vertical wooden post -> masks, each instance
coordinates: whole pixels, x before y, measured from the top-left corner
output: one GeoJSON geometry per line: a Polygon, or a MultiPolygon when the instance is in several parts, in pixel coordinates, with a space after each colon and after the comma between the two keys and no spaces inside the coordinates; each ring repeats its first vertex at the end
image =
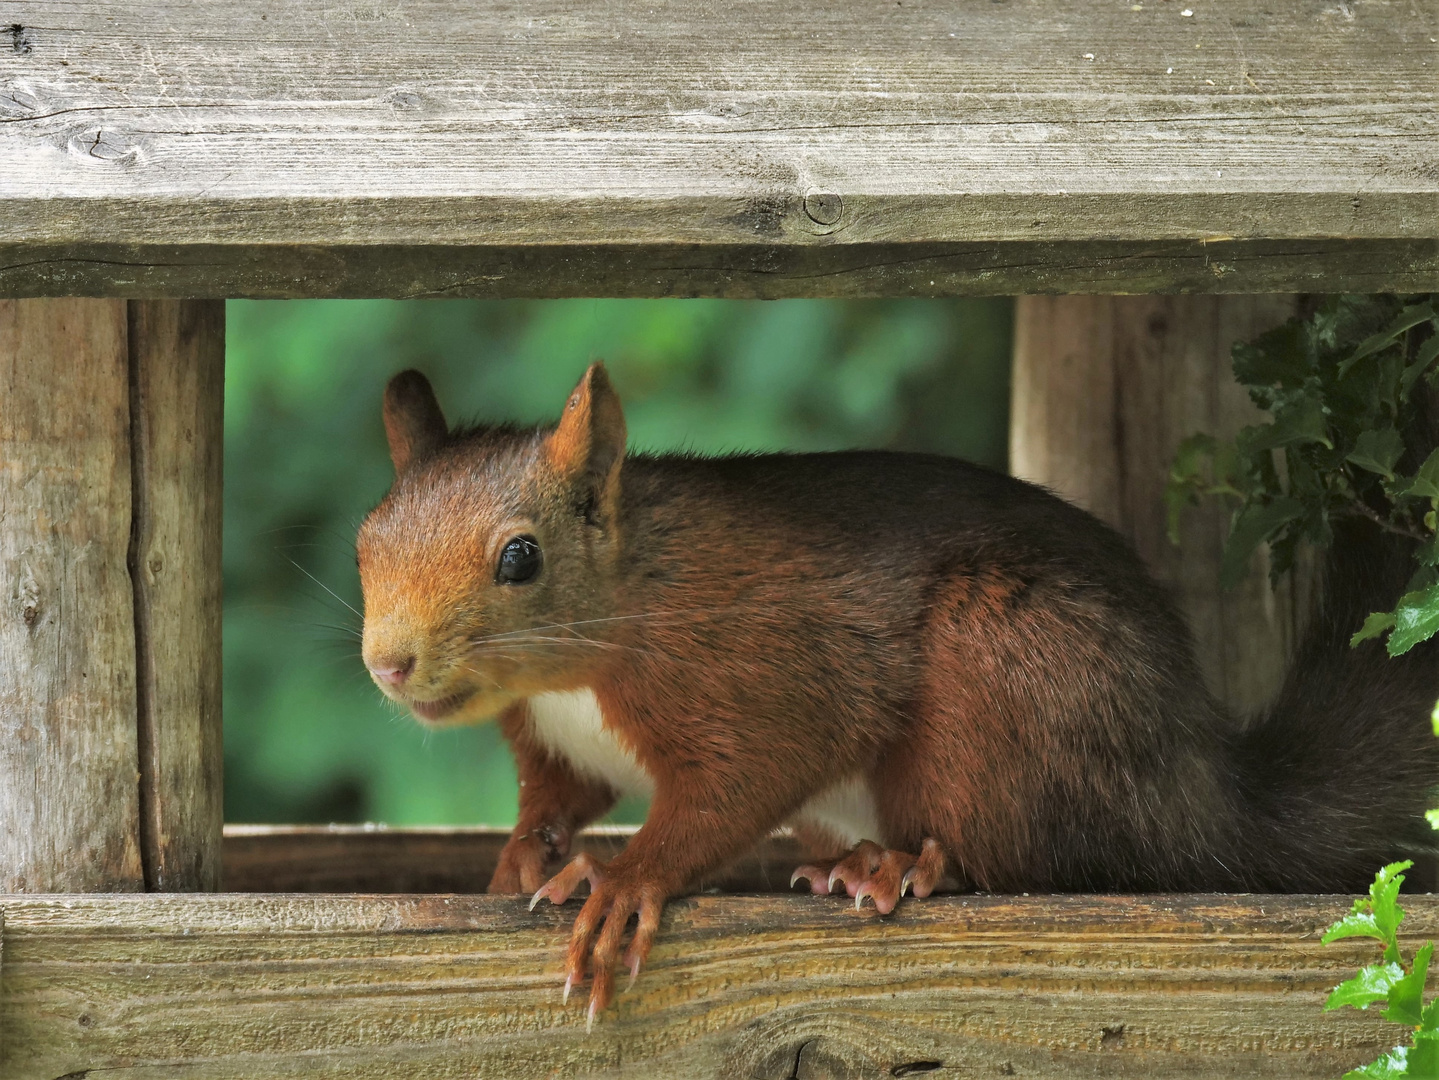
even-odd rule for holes
{"type": "Polygon", "coordinates": [[[133,520],[129,566],[134,589],[137,679],[137,727],[140,773],[140,837],[147,889],[165,891],[218,890],[223,809],[221,697],[221,534],[223,435],[224,311],[223,301],[132,301],[129,305],[130,392],[133,472],[133,520]]]}
{"type": "Polygon", "coordinates": [[[126,563],[129,548],[131,487],[127,309],[123,300],[0,300],[0,570],[4,607],[0,622],[0,891],[29,892],[136,890],[144,887],[139,838],[132,590],[126,563]]]}
{"type": "Polygon", "coordinates": [[[1229,436],[1261,415],[1232,377],[1229,352],[1234,341],[1249,338],[1283,321],[1297,310],[1293,296],[1022,297],[1016,306],[1010,466],[1016,475],[1039,482],[1088,509],[1128,537],[1157,578],[1171,587],[1193,630],[1199,657],[1212,690],[1239,715],[1250,714],[1271,700],[1312,603],[1312,570],[1306,569],[1277,591],[1268,586],[1262,555],[1256,557],[1256,572],[1228,594],[1218,587],[1220,556],[1228,525],[1228,512],[1215,504],[1186,512],[1178,548],[1168,541],[1162,495],[1175,447],[1195,430],[1229,436]]]}
{"type": "Polygon", "coordinates": [[[219,862],[219,469],[224,309],[211,302],[68,300],[0,301],[0,663],[0,893],[215,888],[219,862]]]}

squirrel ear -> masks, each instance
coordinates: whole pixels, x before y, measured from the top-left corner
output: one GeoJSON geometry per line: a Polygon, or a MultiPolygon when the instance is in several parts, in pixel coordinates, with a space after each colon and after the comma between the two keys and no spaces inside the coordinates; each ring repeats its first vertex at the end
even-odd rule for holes
{"type": "Polygon", "coordinates": [[[426,456],[442,445],[448,434],[447,424],[428,380],[421,372],[411,369],[395,375],[386,386],[383,402],[383,417],[391,458],[398,477],[414,462],[426,456]]]}
{"type": "Polygon", "coordinates": [[[614,493],[614,486],[625,452],[626,428],[620,401],[609,380],[603,363],[597,361],[589,367],[568,399],[557,427],[547,440],[545,451],[550,464],[563,475],[588,485],[598,504],[605,504],[614,493]]]}

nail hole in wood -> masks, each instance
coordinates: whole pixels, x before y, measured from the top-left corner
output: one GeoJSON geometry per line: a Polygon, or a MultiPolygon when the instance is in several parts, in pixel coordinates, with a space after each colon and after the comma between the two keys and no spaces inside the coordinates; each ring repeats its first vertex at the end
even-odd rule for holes
{"type": "Polygon", "coordinates": [[[891,1075],[895,1077],[905,1077],[935,1071],[943,1067],[942,1061],[930,1060],[921,1060],[895,1066],[891,1071],[891,1075]]]}
{"type": "Polygon", "coordinates": [[[823,225],[834,225],[840,220],[843,210],[842,198],[836,193],[811,193],[805,197],[804,204],[805,213],[816,223],[823,225]]]}

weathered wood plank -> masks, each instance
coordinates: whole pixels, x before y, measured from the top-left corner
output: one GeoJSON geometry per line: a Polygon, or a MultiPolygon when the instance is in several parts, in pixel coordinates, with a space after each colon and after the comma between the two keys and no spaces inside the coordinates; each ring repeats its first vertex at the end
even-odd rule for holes
{"type": "Polygon", "coordinates": [[[108,891],[143,888],[139,838],[134,631],[131,584],[126,563],[130,539],[131,482],[126,303],[119,301],[79,300],[0,301],[0,589],[0,884],[4,892],[108,891]]]}
{"type": "MultiPolygon", "coordinates": [[[[9,1080],[47,1080],[88,1070],[126,1077],[619,1075],[748,1077],[893,1076],[920,1062],[938,1062],[946,1075],[1331,1077],[1391,1046],[1393,1031],[1371,1015],[1320,1011],[1326,990],[1371,954],[1361,943],[1321,948],[1316,931],[1348,908],[1338,897],[945,897],[907,903],[888,920],[839,900],[808,897],[699,897],[671,903],[648,968],[587,1037],[582,994],[560,1001],[561,955],[575,906],[526,912],[522,901],[487,897],[167,895],[0,899],[5,921],[0,1023],[6,1038],[0,1073],[9,1080]]],[[[1417,936],[1439,932],[1439,900],[1410,899],[1406,929],[1417,936]]]]}
{"type": "Polygon", "coordinates": [[[224,306],[221,301],[133,301],[128,305],[133,468],[133,520],[129,564],[134,588],[140,770],[140,834],[147,889],[167,891],[219,888],[222,820],[221,633],[221,533],[223,430],[224,306]]]}
{"type": "Polygon", "coordinates": [[[522,247],[215,245],[0,244],[0,295],[85,295],[256,297],[530,298],[715,296],[749,298],[993,295],[1028,293],[1117,293],[1414,292],[1439,289],[1439,242],[1431,240],[1303,240],[1166,241],[1141,245],[1116,241],[1032,243],[865,244],[825,247],[737,245],[541,245],[522,247]]]}
{"type": "Polygon", "coordinates": [[[1434,288],[1439,279],[1438,11],[1430,4],[1231,1],[1193,7],[1024,0],[979,5],[807,0],[778,18],[765,0],[690,3],[414,0],[317,5],[23,0],[7,8],[9,46],[0,55],[0,288],[15,293],[322,295],[855,294],[1053,289],[1251,291],[1326,288],[1434,288]]]}
{"type": "Polygon", "coordinates": [[[1011,421],[1011,466],[1016,475],[1044,484],[1108,522],[1131,541],[1157,579],[1170,586],[1194,634],[1197,652],[1211,689],[1242,717],[1268,704],[1278,689],[1292,651],[1307,624],[1314,593],[1314,568],[1306,561],[1296,581],[1270,587],[1262,555],[1255,555],[1255,573],[1229,593],[1219,587],[1221,555],[1229,524],[1229,509],[1215,503],[1185,512],[1178,547],[1169,542],[1163,493],[1177,444],[1196,430],[1227,437],[1261,417],[1231,373],[1230,347],[1282,322],[1297,310],[1295,297],[1020,297],[1015,311],[1015,353],[1011,421]]]}
{"type": "MultiPolygon", "coordinates": [[[[510,830],[479,828],[390,828],[371,826],[230,826],[223,830],[223,889],[233,892],[483,893],[486,888],[510,830]]],[[[799,843],[785,833],[772,839],[702,884],[732,892],[786,892],[791,873],[804,859],[799,843]]],[[[576,838],[574,852],[585,851],[607,860],[619,852],[636,829],[629,826],[604,826],[587,829],[576,838]]]]}

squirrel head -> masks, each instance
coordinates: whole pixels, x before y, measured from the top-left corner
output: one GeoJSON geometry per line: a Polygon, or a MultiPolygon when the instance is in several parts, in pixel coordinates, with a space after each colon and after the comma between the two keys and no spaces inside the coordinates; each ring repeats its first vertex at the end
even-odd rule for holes
{"type": "Polygon", "coordinates": [[[594,363],[571,392],[557,426],[526,431],[503,427],[451,433],[428,380],[417,371],[404,371],[389,381],[382,413],[397,480],[361,526],[356,544],[364,603],[363,659],[379,689],[427,723],[442,725],[489,720],[519,698],[582,685],[607,652],[573,625],[611,613],[619,550],[618,501],[626,434],[622,408],[601,363],[594,363]]]}

